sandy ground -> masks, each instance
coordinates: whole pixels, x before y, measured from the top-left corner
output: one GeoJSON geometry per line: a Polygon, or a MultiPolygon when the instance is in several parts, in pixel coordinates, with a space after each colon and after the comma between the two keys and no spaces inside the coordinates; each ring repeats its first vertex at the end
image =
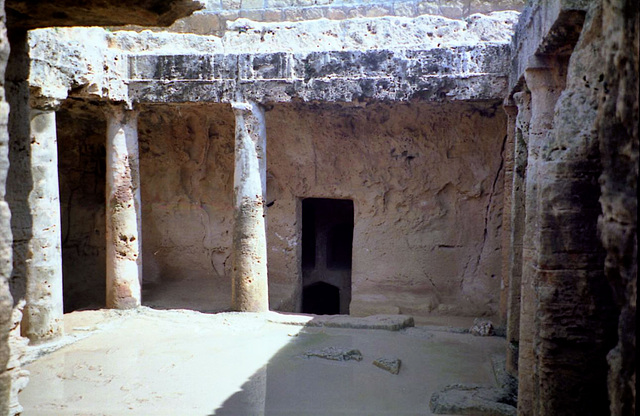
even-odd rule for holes
{"type": "Polygon", "coordinates": [[[208,314],[193,311],[141,309],[133,311],[82,311],[65,315],[67,340],[78,339],[73,343],[41,357],[25,367],[31,372],[30,384],[19,396],[25,415],[350,415],[430,415],[429,400],[434,392],[451,383],[473,383],[488,386],[496,386],[490,356],[505,352],[504,339],[495,337],[480,338],[471,335],[440,331],[433,327],[417,327],[396,331],[296,326],[273,322],[272,315],[224,313],[208,314]],[[302,356],[307,351],[326,347],[356,348],[362,352],[363,360],[342,362],[302,356]],[[380,356],[402,359],[400,373],[396,376],[371,364],[380,356]]]}

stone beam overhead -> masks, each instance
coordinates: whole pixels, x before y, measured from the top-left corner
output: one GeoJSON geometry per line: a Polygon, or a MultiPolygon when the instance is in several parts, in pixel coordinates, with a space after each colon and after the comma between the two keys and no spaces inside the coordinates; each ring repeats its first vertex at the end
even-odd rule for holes
{"type": "Polygon", "coordinates": [[[235,91],[240,90],[248,100],[264,103],[270,102],[309,101],[346,102],[368,100],[394,101],[487,100],[502,99],[506,91],[511,30],[518,14],[514,12],[498,12],[488,15],[474,15],[464,20],[453,20],[438,16],[366,18],[338,22],[326,20],[300,22],[258,23],[243,19],[233,22],[223,37],[154,32],[104,31],[96,28],[40,30],[30,34],[32,64],[30,82],[32,94],[64,99],[71,90],[75,96],[129,103],[230,102],[235,101],[235,91]],[[60,52],[73,49],[73,54],[60,52]]]}
{"type": "Polygon", "coordinates": [[[42,0],[6,0],[5,5],[7,16],[7,25],[10,29],[19,28],[28,30],[43,27],[66,26],[108,26],[129,24],[159,26],[166,26],[171,24],[177,19],[188,16],[195,11],[203,8],[204,4],[196,0],[131,0],[127,1],[115,0],[58,0],[54,1],[42,0]]]}
{"type": "Polygon", "coordinates": [[[508,45],[484,45],[477,47],[438,48],[431,50],[322,51],[303,54],[279,52],[271,53],[227,55],[138,55],[129,57],[130,78],[129,83],[129,96],[132,101],[144,103],[171,102],[230,102],[234,100],[234,91],[240,87],[248,98],[262,102],[286,102],[297,99],[304,101],[346,102],[370,100],[389,101],[404,101],[415,99],[431,101],[446,100],[474,100],[499,99],[505,91],[506,81],[504,64],[509,53],[508,45]]]}
{"type": "Polygon", "coordinates": [[[512,93],[518,90],[523,82],[525,70],[537,63],[530,60],[537,55],[561,55],[570,54],[580,35],[589,1],[583,0],[552,0],[543,2],[536,2],[524,9],[516,25],[511,47],[511,67],[509,71],[509,92],[512,93]]]}

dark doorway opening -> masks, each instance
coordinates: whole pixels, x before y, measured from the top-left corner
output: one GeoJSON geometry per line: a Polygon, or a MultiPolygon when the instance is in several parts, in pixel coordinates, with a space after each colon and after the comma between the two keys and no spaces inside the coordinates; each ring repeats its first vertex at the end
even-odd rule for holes
{"type": "Polygon", "coordinates": [[[340,306],[340,291],[336,286],[323,282],[317,282],[307,286],[303,290],[303,311],[306,313],[321,315],[328,315],[339,314],[340,306]]]}
{"type": "Polygon", "coordinates": [[[354,219],[354,208],[353,201],[347,200],[316,198],[307,198],[302,201],[302,270],[303,274],[302,313],[323,314],[348,314],[351,297],[351,284],[352,250],[354,219]]]}

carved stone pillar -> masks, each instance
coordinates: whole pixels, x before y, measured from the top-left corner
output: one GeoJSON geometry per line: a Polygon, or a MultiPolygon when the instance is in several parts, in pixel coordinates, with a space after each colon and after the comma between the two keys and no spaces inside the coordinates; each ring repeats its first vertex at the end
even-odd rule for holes
{"type": "Polygon", "coordinates": [[[503,153],[504,175],[504,190],[503,197],[501,241],[502,251],[501,283],[500,300],[500,321],[502,325],[507,325],[509,304],[508,306],[510,281],[509,281],[511,233],[512,188],[513,182],[514,156],[515,123],[517,114],[517,108],[511,99],[504,103],[503,108],[507,116],[507,134],[503,153]]]}
{"type": "Polygon", "coordinates": [[[521,304],[519,353],[518,367],[519,371],[519,392],[518,415],[535,415],[539,414],[537,395],[538,397],[539,376],[535,351],[536,347],[536,322],[537,304],[536,293],[538,277],[538,254],[540,250],[540,184],[543,178],[540,172],[540,162],[541,152],[553,127],[553,115],[555,104],[564,87],[564,66],[553,60],[542,58],[537,58],[525,72],[525,79],[531,94],[531,120],[530,120],[525,192],[525,226],[522,253],[521,304]]]}
{"type": "Polygon", "coordinates": [[[118,107],[112,107],[107,111],[106,178],[106,237],[107,241],[106,248],[107,265],[106,270],[106,303],[108,308],[125,309],[141,306],[141,286],[142,272],[141,245],[141,211],[139,158],[137,124],[137,112],[118,107]]]}
{"type": "Polygon", "coordinates": [[[31,235],[27,243],[27,250],[25,260],[26,284],[24,313],[21,333],[33,342],[43,342],[63,335],[63,298],[60,209],[58,175],[57,141],[55,107],[43,107],[31,108],[29,116],[30,120],[30,135],[29,146],[31,178],[32,187],[28,196],[29,212],[21,215],[29,218],[31,235]]]}
{"type": "Polygon", "coordinates": [[[232,309],[238,311],[262,312],[268,310],[267,258],[265,222],[266,180],[266,127],[263,109],[256,103],[234,102],[232,106],[236,117],[234,193],[235,218],[233,236],[232,309]]]}
{"type": "MultiPolygon", "coordinates": [[[[520,333],[522,277],[522,252],[525,221],[525,175],[527,167],[527,160],[528,154],[527,150],[529,127],[531,116],[530,95],[527,91],[514,94],[514,101],[517,107],[517,113],[514,124],[514,154],[511,193],[511,211],[509,216],[510,226],[510,235],[507,272],[509,281],[507,332],[507,354],[506,369],[514,377],[518,375],[518,364],[520,345],[520,333]]],[[[528,342],[530,348],[531,338],[529,335],[524,342],[528,342]]],[[[532,294],[527,293],[530,299],[532,294]]]]}

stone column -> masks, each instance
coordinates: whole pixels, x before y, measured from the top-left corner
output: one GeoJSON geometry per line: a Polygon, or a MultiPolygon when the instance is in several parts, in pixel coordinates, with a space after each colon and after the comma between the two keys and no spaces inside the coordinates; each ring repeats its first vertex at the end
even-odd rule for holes
{"type": "Polygon", "coordinates": [[[28,244],[26,263],[26,285],[24,314],[22,328],[23,335],[27,337],[33,342],[41,342],[61,336],[63,332],[63,297],[60,208],[58,178],[57,140],[56,127],[55,108],[31,108],[30,113],[30,150],[33,187],[28,197],[29,201],[32,235],[28,244]]]}
{"type": "Polygon", "coordinates": [[[142,272],[141,245],[141,210],[138,138],[137,129],[137,112],[118,107],[111,107],[107,112],[106,175],[107,179],[106,192],[106,256],[107,260],[106,275],[106,303],[108,308],[125,309],[141,306],[141,286],[142,272]]]}
{"type": "Polygon", "coordinates": [[[263,109],[257,103],[247,102],[234,102],[232,106],[236,119],[234,190],[234,201],[235,217],[233,236],[232,309],[238,311],[263,312],[268,310],[267,260],[265,221],[266,182],[266,127],[263,109]]]}
{"type": "MultiPolygon", "coordinates": [[[[601,212],[599,178],[602,172],[598,138],[594,126],[598,101],[598,88],[604,88],[601,58],[602,42],[596,37],[601,21],[595,9],[588,13],[581,37],[572,54],[566,77],[566,89],[553,106],[553,131],[546,136],[539,160],[539,244],[535,282],[537,301],[535,342],[538,388],[539,415],[561,415],[610,414],[606,385],[607,371],[606,355],[616,342],[614,305],[612,294],[605,276],[605,254],[599,239],[597,227],[598,216],[601,212]]],[[[539,80],[546,85],[557,81],[554,73],[539,80]]],[[[560,61],[553,72],[562,71],[564,62],[560,61]]],[[[553,83],[549,88],[558,88],[553,83]]]]}
{"type": "Polygon", "coordinates": [[[539,375],[535,353],[537,301],[536,294],[539,264],[538,257],[540,250],[540,213],[539,206],[540,200],[539,189],[542,178],[540,171],[541,152],[553,127],[553,117],[555,104],[564,87],[564,67],[553,60],[540,57],[533,60],[525,73],[526,84],[531,93],[531,116],[530,120],[525,192],[525,226],[522,251],[521,304],[519,352],[518,368],[519,372],[519,392],[518,415],[539,415],[539,403],[538,399],[539,375]]]}
{"type": "Polygon", "coordinates": [[[510,260],[511,230],[512,188],[513,183],[514,153],[515,124],[517,113],[517,108],[511,99],[505,101],[503,108],[507,116],[507,134],[504,146],[503,158],[504,168],[504,185],[502,216],[501,245],[502,262],[501,273],[500,310],[500,323],[506,326],[508,318],[508,304],[510,283],[509,278],[510,260]]]}
{"type": "MultiPolygon", "coordinates": [[[[507,271],[509,283],[509,289],[507,305],[508,312],[507,327],[507,354],[506,369],[512,376],[516,377],[518,373],[518,364],[520,345],[520,319],[522,280],[522,250],[525,221],[525,174],[527,167],[527,151],[529,124],[531,116],[530,101],[530,96],[528,92],[514,93],[514,101],[517,107],[514,127],[514,162],[511,191],[511,210],[509,214],[510,228],[510,237],[508,255],[508,266],[507,271]]],[[[525,342],[530,342],[530,335],[525,342]]],[[[530,293],[526,294],[530,297],[530,293]]]]}

